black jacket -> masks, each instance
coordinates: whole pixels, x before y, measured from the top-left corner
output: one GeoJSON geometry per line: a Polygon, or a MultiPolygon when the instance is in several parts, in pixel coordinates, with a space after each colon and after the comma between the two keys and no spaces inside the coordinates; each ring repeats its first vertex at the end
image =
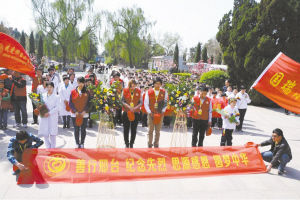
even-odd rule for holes
{"type": "Polygon", "coordinates": [[[290,158],[291,159],[292,159],[292,155],[290,147],[288,143],[284,137],[282,137],[282,140],[277,144],[276,145],[272,138],[261,143],[261,146],[266,146],[271,145],[271,149],[270,150],[273,154],[273,158],[271,162],[272,166],[273,165],[278,162],[278,161],[283,154],[287,154],[290,158]]]}

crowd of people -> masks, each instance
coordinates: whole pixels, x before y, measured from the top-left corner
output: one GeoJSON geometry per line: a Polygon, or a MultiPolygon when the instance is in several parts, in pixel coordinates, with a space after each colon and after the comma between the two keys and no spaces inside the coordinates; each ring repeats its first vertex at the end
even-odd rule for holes
{"type": "MultiPolygon", "coordinates": [[[[85,77],[77,77],[73,69],[69,69],[66,74],[62,74],[62,81],[60,75],[55,72],[55,67],[48,68],[48,74],[43,75],[43,69],[37,69],[36,74],[32,81],[32,91],[40,95],[48,110],[43,115],[34,113],[37,105],[33,104],[33,124],[39,124],[38,136],[44,138],[46,148],[56,148],[56,137],[58,133],[58,120],[60,116],[63,120],[63,129],[71,129],[70,120],[73,124],[76,148],[84,148],[87,127],[93,127],[91,116],[91,100],[94,92],[90,91],[88,85],[98,85],[99,81],[92,67],[85,77]]],[[[115,123],[123,126],[125,148],[133,148],[139,122],[144,127],[148,127],[148,148],[159,148],[160,131],[163,124],[170,126],[172,116],[164,116],[168,108],[168,92],[163,86],[167,83],[177,84],[181,81],[179,77],[173,74],[153,73],[145,71],[122,70],[112,72],[109,84],[119,83],[122,107],[116,110],[114,118],[115,123]]],[[[220,146],[232,146],[232,134],[235,130],[242,132],[244,119],[248,105],[251,101],[245,87],[233,88],[227,79],[223,88],[214,88],[198,82],[196,77],[188,77],[184,81],[191,83],[195,89],[195,94],[187,111],[187,126],[192,129],[192,147],[203,146],[205,134],[209,128],[222,129],[222,135],[220,141],[220,146]],[[235,116],[235,121],[230,120],[231,116],[235,116]]],[[[13,108],[15,116],[15,127],[20,127],[27,128],[27,115],[26,104],[27,100],[26,79],[17,72],[7,70],[4,79],[1,106],[1,121],[3,130],[7,128],[7,111],[13,108]],[[3,102],[7,101],[7,105],[3,102]]],[[[19,131],[9,146],[8,159],[22,171],[20,158],[15,157],[14,153],[22,153],[25,148],[42,146],[43,142],[25,131],[19,131]],[[32,146],[33,141],[38,143],[32,146]]],[[[285,146],[283,151],[278,149],[283,148],[277,140],[273,145],[274,138],[261,144],[262,146],[272,144],[272,155],[268,153],[262,154],[264,159],[271,162],[273,166],[281,162],[280,171],[283,172],[285,165],[292,158],[289,152],[288,159],[285,155],[285,163],[281,159],[289,147],[281,132],[277,130],[274,133],[281,137],[285,146]]]]}

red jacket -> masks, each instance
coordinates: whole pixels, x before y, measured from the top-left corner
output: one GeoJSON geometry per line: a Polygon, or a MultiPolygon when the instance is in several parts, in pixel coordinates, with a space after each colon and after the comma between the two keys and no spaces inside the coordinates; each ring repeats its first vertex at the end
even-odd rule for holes
{"type": "MultiPolygon", "coordinates": [[[[222,101],[220,100],[222,99],[216,98],[211,98],[212,103],[212,107],[213,111],[215,109],[223,109],[224,107],[224,105],[222,101]]],[[[212,117],[215,118],[221,118],[221,115],[215,111],[212,112],[212,117]]]]}

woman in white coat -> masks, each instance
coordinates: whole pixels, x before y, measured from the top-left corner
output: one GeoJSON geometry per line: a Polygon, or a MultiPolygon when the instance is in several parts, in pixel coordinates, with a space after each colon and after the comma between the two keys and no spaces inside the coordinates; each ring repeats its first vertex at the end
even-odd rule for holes
{"type": "Polygon", "coordinates": [[[58,95],[54,92],[54,83],[52,82],[47,82],[46,87],[47,85],[47,93],[43,93],[41,96],[42,100],[44,101],[46,105],[49,110],[50,111],[43,116],[45,117],[40,117],[39,122],[39,126],[38,135],[44,137],[45,141],[46,148],[55,148],[56,146],[56,136],[58,133],[58,115],[59,99],[58,95]]]}
{"type": "Polygon", "coordinates": [[[60,104],[59,105],[59,115],[63,117],[63,128],[70,128],[70,124],[71,114],[70,110],[68,111],[67,112],[66,105],[70,104],[69,103],[71,92],[73,89],[71,85],[69,83],[69,77],[68,75],[64,75],[62,84],[60,84],[59,91],[60,104]]]}

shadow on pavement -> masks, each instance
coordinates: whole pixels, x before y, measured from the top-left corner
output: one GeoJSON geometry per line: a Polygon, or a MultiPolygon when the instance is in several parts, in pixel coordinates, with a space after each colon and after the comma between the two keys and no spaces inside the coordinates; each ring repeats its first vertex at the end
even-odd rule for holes
{"type": "Polygon", "coordinates": [[[36,188],[42,189],[46,189],[49,188],[49,184],[36,184],[36,188]]]}
{"type": "Polygon", "coordinates": [[[296,180],[299,180],[300,182],[300,171],[294,168],[288,167],[286,167],[286,173],[282,176],[284,177],[296,180]]]}

